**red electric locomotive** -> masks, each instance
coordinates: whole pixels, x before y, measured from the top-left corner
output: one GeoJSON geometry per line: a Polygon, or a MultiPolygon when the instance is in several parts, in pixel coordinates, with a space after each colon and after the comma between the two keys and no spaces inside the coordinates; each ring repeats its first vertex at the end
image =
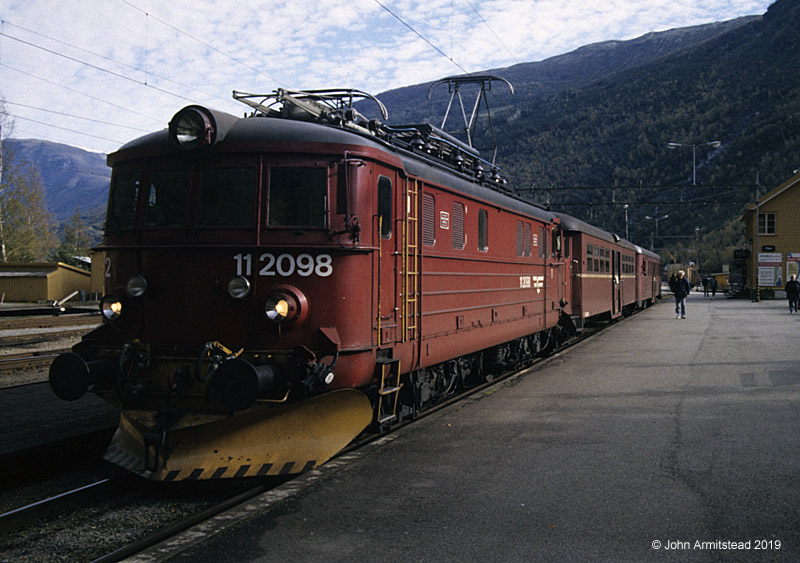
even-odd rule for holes
{"type": "Polygon", "coordinates": [[[234,93],[255,111],[243,119],[198,106],[189,106],[176,113],[166,130],[136,139],[107,158],[113,171],[103,244],[107,295],[100,302],[105,322],[52,364],[50,386],[62,399],[76,399],[90,389],[121,409],[120,425],[105,458],[153,480],[172,480],[271,475],[303,472],[324,462],[370,425],[383,426],[447,395],[465,383],[490,379],[499,371],[525,363],[575,329],[570,314],[583,272],[564,256],[564,231],[574,237],[573,250],[587,246],[577,233],[558,227],[568,220],[509,195],[495,169],[474,148],[429,125],[391,127],[362,117],[353,107],[354,99],[372,99],[386,119],[385,109],[376,98],[353,90],[292,92],[283,90],[267,96],[234,93]]]}

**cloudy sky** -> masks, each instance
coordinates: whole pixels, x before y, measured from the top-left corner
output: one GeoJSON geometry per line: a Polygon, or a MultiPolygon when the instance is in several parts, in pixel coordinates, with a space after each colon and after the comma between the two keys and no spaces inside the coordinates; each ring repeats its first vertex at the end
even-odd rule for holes
{"type": "Polygon", "coordinates": [[[106,152],[146,132],[164,128],[172,115],[188,103],[204,104],[239,115],[247,108],[231,99],[232,89],[265,94],[277,88],[354,88],[373,93],[452,75],[542,60],[597,41],[631,39],[649,32],[727,20],[746,15],[763,14],[774,0],[353,0],[253,0],[249,2],[224,2],[201,0],[4,0],[0,9],[0,95],[13,122],[13,137],[46,139],[106,152]]]}

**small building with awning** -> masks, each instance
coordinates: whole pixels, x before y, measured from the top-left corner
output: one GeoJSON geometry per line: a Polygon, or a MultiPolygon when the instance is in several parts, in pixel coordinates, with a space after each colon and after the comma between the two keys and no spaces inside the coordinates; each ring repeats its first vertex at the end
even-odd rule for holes
{"type": "Polygon", "coordinates": [[[92,291],[92,276],[90,272],[61,262],[37,263],[0,263],[0,303],[9,301],[22,302],[47,302],[58,301],[77,291],[86,296],[92,291]]]}

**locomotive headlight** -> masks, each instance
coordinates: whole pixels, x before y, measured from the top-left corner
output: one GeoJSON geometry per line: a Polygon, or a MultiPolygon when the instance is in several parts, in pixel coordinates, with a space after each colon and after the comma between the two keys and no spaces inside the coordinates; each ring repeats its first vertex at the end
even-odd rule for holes
{"type": "Polygon", "coordinates": [[[108,320],[114,320],[120,317],[123,311],[123,304],[119,297],[113,294],[111,295],[107,295],[102,298],[100,302],[100,307],[102,315],[108,320]]]}
{"type": "Polygon", "coordinates": [[[146,293],[148,286],[147,281],[144,277],[140,275],[136,275],[129,280],[127,286],[127,290],[129,295],[137,298],[142,297],[146,293]]]}
{"type": "Polygon", "coordinates": [[[282,293],[275,293],[268,298],[265,305],[265,314],[270,321],[277,323],[283,322],[294,316],[296,309],[296,304],[292,304],[289,296],[282,293]]]}
{"type": "Polygon", "coordinates": [[[237,276],[228,281],[227,290],[230,296],[234,299],[240,300],[245,298],[250,293],[251,287],[249,280],[242,276],[237,276]]]}
{"type": "Polygon", "coordinates": [[[169,137],[176,146],[183,150],[192,150],[200,147],[212,145],[214,141],[215,127],[212,116],[200,106],[189,106],[177,112],[169,124],[169,137]]]}
{"type": "Polygon", "coordinates": [[[275,287],[272,292],[266,300],[264,307],[265,315],[269,321],[277,324],[290,322],[295,325],[302,323],[308,314],[309,308],[308,300],[303,292],[295,286],[286,284],[275,287]]]}

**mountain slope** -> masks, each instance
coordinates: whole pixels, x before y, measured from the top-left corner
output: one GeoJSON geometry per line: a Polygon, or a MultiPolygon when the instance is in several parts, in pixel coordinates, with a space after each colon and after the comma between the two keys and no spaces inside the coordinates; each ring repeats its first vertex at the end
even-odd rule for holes
{"type": "Polygon", "coordinates": [[[98,210],[105,211],[110,177],[110,171],[105,162],[106,155],[88,151],[68,145],[35,139],[4,139],[3,144],[4,154],[18,162],[33,163],[38,170],[45,188],[45,195],[48,209],[59,222],[66,221],[78,208],[84,216],[96,216],[98,210]]]}

